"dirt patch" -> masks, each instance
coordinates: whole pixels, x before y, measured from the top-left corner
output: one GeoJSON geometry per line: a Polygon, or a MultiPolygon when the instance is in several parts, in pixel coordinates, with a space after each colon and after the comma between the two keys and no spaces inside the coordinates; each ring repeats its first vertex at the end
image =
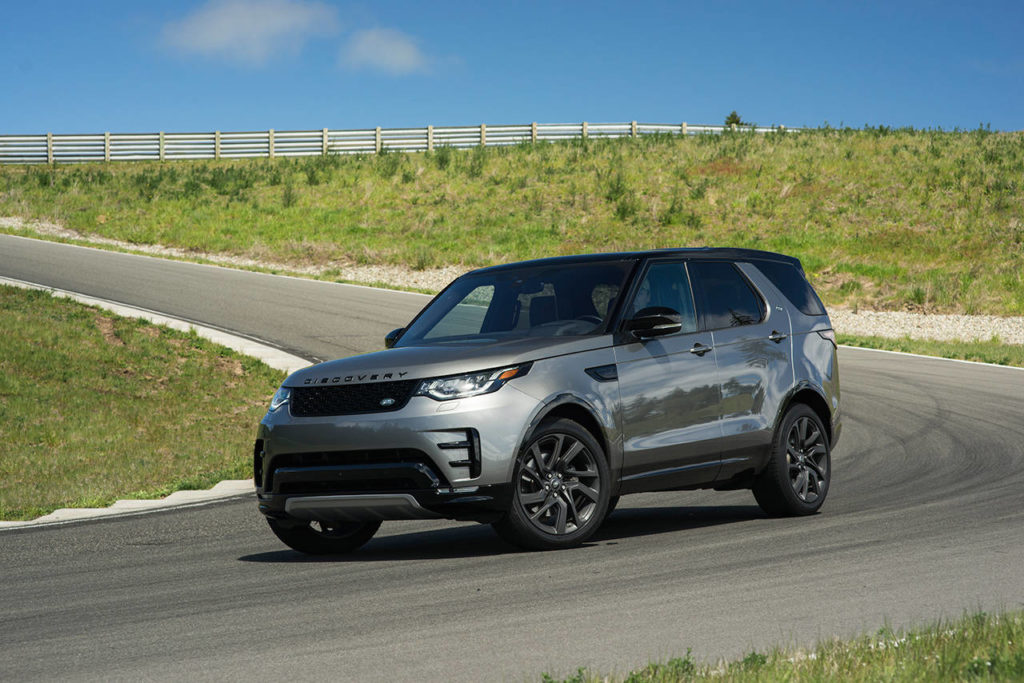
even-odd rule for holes
{"type": "Polygon", "coordinates": [[[241,362],[238,359],[218,357],[215,362],[215,365],[218,371],[226,372],[239,377],[243,375],[244,373],[241,362]]]}
{"type": "Polygon", "coordinates": [[[125,346],[124,342],[116,335],[113,319],[98,314],[96,317],[96,324],[104,340],[109,344],[113,346],[125,346]]]}
{"type": "Polygon", "coordinates": [[[728,158],[720,158],[704,165],[698,166],[693,169],[695,173],[703,175],[730,176],[739,175],[744,173],[745,167],[734,159],[728,158]]]}

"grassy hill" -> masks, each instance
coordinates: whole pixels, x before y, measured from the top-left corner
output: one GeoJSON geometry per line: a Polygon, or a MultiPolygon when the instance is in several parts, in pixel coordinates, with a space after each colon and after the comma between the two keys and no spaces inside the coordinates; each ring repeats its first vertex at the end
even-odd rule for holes
{"type": "Polygon", "coordinates": [[[0,215],[51,220],[81,232],[148,244],[245,256],[288,264],[397,263],[420,269],[455,263],[467,267],[557,254],[679,246],[740,246],[776,250],[799,256],[827,303],[874,308],[1024,315],[1024,133],[914,131],[882,129],[818,130],[790,133],[599,140],[413,154],[240,161],[96,164],[75,167],[0,167],[0,215]]]}

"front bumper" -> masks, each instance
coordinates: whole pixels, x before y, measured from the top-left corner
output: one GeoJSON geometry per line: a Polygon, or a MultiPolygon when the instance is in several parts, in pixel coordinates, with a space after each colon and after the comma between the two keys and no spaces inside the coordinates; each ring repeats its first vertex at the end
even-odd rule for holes
{"type": "Polygon", "coordinates": [[[413,491],[400,493],[386,492],[366,494],[302,495],[276,495],[258,494],[260,511],[265,515],[279,520],[312,521],[371,521],[445,518],[465,521],[492,522],[501,518],[511,505],[511,485],[494,485],[486,487],[474,487],[470,490],[413,491]]]}
{"type": "Polygon", "coordinates": [[[267,515],[283,520],[371,520],[439,517],[491,521],[501,516],[510,505],[510,481],[519,444],[540,402],[508,385],[495,393],[445,403],[417,395],[399,411],[340,416],[292,417],[286,407],[266,415],[259,428],[254,456],[254,473],[260,510],[267,515]]]}

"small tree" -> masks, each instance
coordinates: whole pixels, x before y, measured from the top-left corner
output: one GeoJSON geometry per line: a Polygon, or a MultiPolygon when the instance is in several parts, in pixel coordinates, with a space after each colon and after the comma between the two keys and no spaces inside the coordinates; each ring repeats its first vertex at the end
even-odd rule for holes
{"type": "Polygon", "coordinates": [[[725,126],[740,126],[747,125],[741,118],[734,109],[725,119],[725,126]]]}

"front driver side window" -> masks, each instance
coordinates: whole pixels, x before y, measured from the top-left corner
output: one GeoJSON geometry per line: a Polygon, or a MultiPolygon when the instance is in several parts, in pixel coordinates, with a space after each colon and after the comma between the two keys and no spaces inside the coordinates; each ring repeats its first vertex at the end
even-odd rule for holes
{"type": "Polygon", "coordinates": [[[629,317],[632,317],[645,308],[652,307],[667,307],[678,312],[682,320],[681,332],[686,333],[695,332],[697,328],[692,296],[684,263],[653,263],[648,269],[641,281],[631,306],[629,317]]]}

